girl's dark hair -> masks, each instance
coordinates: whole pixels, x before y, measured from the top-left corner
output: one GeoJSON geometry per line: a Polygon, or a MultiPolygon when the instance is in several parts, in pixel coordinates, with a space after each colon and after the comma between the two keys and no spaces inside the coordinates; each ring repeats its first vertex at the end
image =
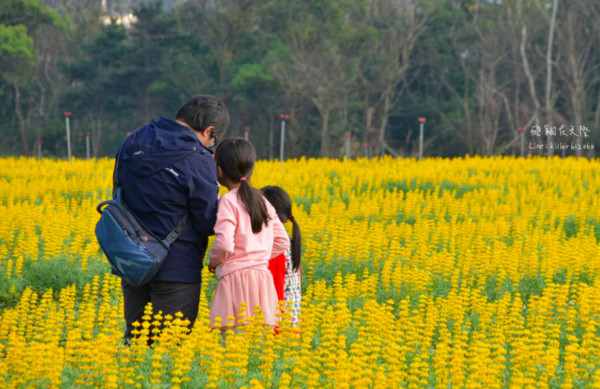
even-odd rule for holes
{"type": "Polygon", "coordinates": [[[277,186],[266,186],[261,189],[261,191],[264,196],[274,207],[280,220],[284,223],[289,219],[292,223],[291,252],[293,267],[294,271],[298,269],[300,265],[302,246],[302,239],[299,226],[292,214],[292,202],[288,194],[281,188],[277,186]]]}
{"type": "Polygon", "coordinates": [[[230,180],[241,183],[238,192],[238,196],[241,200],[250,216],[251,220],[252,231],[255,233],[261,232],[263,225],[268,225],[269,217],[266,205],[262,196],[258,190],[251,186],[248,180],[252,174],[256,158],[256,153],[251,143],[242,138],[228,138],[219,143],[215,151],[215,158],[216,164],[230,180]]]}

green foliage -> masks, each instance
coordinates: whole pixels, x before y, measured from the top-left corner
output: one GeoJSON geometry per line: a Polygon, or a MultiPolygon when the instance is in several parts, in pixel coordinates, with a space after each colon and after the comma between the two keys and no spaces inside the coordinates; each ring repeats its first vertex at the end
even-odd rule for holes
{"type": "Polygon", "coordinates": [[[34,260],[29,259],[24,261],[22,273],[22,277],[13,277],[8,281],[4,272],[0,273],[0,311],[5,308],[14,306],[25,288],[28,288],[40,295],[44,294],[47,290],[52,289],[57,299],[61,290],[72,285],[76,285],[78,291],[82,291],[85,284],[91,284],[94,277],[97,276],[101,277],[106,273],[110,273],[110,267],[105,260],[92,260],[88,262],[86,270],[82,270],[81,265],[81,256],[74,258],[60,258],[49,260],[40,259],[34,260]]]}
{"type": "Polygon", "coordinates": [[[412,191],[418,190],[428,194],[437,192],[439,197],[442,197],[445,191],[447,191],[454,194],[456,198],[461,198],[464,194],[479,188],[476,186],[464,183],[459,186],[459,185],[453,182],[447,181],[439,183],[435,183],[431,181],[421,182],[413,178],[410,182],[404,181],[399,182],[395,181],[386,182],[382,184],[382,188],[390,192],[396,192],[401,191],[405,193],[412,191]]]}
{"type": "Polygon", "coordinates": [[[274,83],[275,79],[265,68],[257,64],[244,64],[238,71],[232,81],[232,85],[238,87],[242,87],[246,85],[255,84],[262,84],[260,83],[270,84],[274,83]]]}
{"type": "Polygon", "coordinates": [[[10,26],[0,25],[0,57],[3,57],[3,62],[5,57],[13,57],[31,59],[33,56],[33,40],[27,33],[26,27],[22,25],[10,26]]]}
{"type": "Polygon", "coordinates": [[[569,215],[564,221],[563,227],[566,235],[566,239],[568,239],[572,237],[577,235],[579,228],[579,224],[577,219],[575,216],[569,215]]]}
{"type": "Polygon", "coordinates": [[[21,77],[22,77],[30,71],[33,64],[33,58],[34,44],[33,39],[28,35],[25,25],[20,25],[10,26],[0,25],[0,79],[15,83],[21,77]]]}

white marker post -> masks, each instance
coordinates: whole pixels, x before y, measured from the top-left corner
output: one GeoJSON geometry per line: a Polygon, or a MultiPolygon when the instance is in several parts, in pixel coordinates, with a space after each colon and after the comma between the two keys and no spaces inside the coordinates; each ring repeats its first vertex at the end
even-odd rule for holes
{"type": "Polygon", "coordinates": [[[249,131],[250,133],[251,127],[249,126],[245,126],[244,129],[244,136],[246,141],[248,141],[249,135],[249,131]]]}
{"type": "Polygon", "coordinates": [[[64,114],[66,118],[66,133],[67,139],[68,157],[68,161],[71,162],[72,158],[71,146],[70,127],[69,119],[72,113],[69,110],[68,112],[64,112],[64,114]]]}
{"type": "Polygon", "coordinates": [[[417,159],[421,160],[423,156],[423,148],[424,128],[424,123],[426,120],[426,118],[422,117],[418,118],[418,120],[420,124],[420,128],[419,143],[419,158],[417,159]]]}
{"type": "Polygon", "coordinates": [[[90,138],[90,133],[88,130],[86,133],[86,154],[87,160],[90,160],[91,156],[90,138]]]}
{"type": "Polygon", "coordinates": [[[282,119],[281,124],[281,131],[280,152],[280,162],[283,163],[284,159],[284,151],[285,131],[285,122],[288,118],[289,120],[289,115],[284,114],[280,114],[280,118],[282,119]]]}
{"type": "Polygon", "coordinates": [[[350,132],[346,132],[345,137],[345,145],[346,159],[349,160],[350,160],[350,140],[351,136],[350,132]]]}
{"type": "Polygon", "coordinates": [[[518,130],[520,133],[520,143],[521,141],[520,150],[520,156],[523,157],[524,157],[525,142],[524,136],[526,129],[526,127],[519,127],[518,130]]]}

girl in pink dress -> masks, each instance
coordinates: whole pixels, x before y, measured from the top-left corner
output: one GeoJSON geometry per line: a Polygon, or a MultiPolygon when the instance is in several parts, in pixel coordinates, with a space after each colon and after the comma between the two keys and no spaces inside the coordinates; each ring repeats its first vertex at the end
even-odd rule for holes
{"type": "Polygon", "coordinates": [[[214,243],[209,255],[209,270],[216,273],[218,281],[211,305],[210,318],[212,328],[219,328],[230,323],[237,327],[241,303],[246,303],[246,316],[252,316],[256,306],[260,306],[266,324],[275,327],[278,298],[268,266],[269,259],[284,252],[290,244],[289,238],[272,205],[264,199],[258,190],[251,186],[248,180],[252,174],[256,157],[254,147],[243,138],[229,138],[220,143],[215,151],[218,182],[230,190],[219,199],[214,243]],[[220,323],[214,320],[218,317],[222,318],[220,323]]]}
{"type": "Polygon", "coordinates": [[[284,302],[292,317],[292,324],[297,325],[298,323],[301,303],[301,279],[300,264],[302,249],[302,241],[301,232],[298,224],[292,214],[292,202],[290,196],[281,188],[277,186],[266,186],[261,188],[261,192],[276,210],[278,216],[282,223],[292,222],[292,229],[291,244],[288,250],[278,256],[272,258],[269,262],[269,270],[271,271],[279,300],[284,302]]]}

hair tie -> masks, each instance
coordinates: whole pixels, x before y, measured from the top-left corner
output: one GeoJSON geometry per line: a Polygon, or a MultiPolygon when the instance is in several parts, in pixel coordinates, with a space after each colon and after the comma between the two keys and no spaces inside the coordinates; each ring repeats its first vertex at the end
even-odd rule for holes
{"type": "Polygon", "coordinates": [[[240,182],[248,180],[245,178],[247,177],[241,177],[240,180],[240,182]]]}
{"type": "Polygon", "coordinates": [[[288,221],[289,220],[293,222],[294,221],[294,217],[291,215],[289,215],[288,217],[288,221]]]}

